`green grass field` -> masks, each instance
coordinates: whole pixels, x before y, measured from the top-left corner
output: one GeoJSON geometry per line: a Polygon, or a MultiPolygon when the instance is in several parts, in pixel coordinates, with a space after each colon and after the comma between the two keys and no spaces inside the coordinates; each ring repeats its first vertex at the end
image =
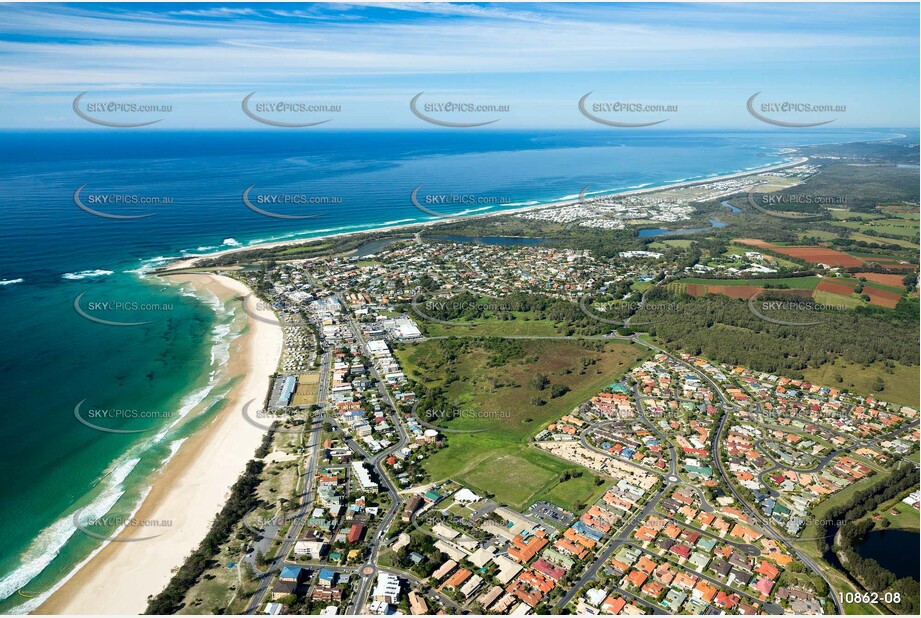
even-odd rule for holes
{"type": "Polygon", "coordinates": [[[848,237],[854,240],[872,243],[879,243],[892,244],[907,248],[916,249],[920,246],[906,239],[888,238],[876,237],[867,235],[859,232],[851,232],[848,237]]]}
{"type": "Polygon", "coordinates": [[[641,293],[643,293],[655,284],[651,282],[645,281],[647,282],[634,282],[631,287],[631,289],[641,293]]]}
{"type": "Polygon", "coordinates": [[[868,368],[858,364],[847,364],[839,359],[832,363],[828,363],[816,369],[808,368],[803,371],[806,378],[814,383],[832,387],[845,389],[863,395],[873,393],[883,400],[910,406],[918,407],[921,396],[921,367],[896,364],[892,374],[886,373],[882,363],[875,363],[868,368]],[[886,387],[883,391],[876,393],[870,388],[878,375],[883,381],[886,387]],[[836,376],[841,376],[842,381],[837,381],[836,376]]]}
{"type": "Polygon", "coordinates": [[[800,233],[800,238],[815,238],[819,240],[831,240],[838,237],[838,235],[834,233],[822,230],[815,230],[811,229],[800,233]]]}
{"type": "Polygon", "coordinates": [[[918,221],[921,217],[916,205],[912,204],[893,204],[889,205],[880,205],[876,208],[891,218],[918,221]],[[900,212],[906,205],[913,209],[911,212],[900,212]]]}
{"type": "Polygon", "coordinates": [[[689,239],[662,239],[649,243],[646,248],[653,251],[660,251],[675,248],[679,248],[684,249],[689,248],[694,241],[689,239]]]}
{"type": "Polygon", "coordinates": [[[459,322],[455,325],[448,325],[419,319],[418,323],[425,328],[425,332],[427,337],[446,336],[550,336],[562,334],[553,322],[546,320],[525,319],[528,314],[515,312],[516,320],[502,320],[491,318],[477,320],[477,324],[466,324],[459,322]]]}
{"type": "MultiPolygon", "coordinates": [[[[564,415],[618,378],[645,355],[641,349],[625,343],[606,342],[602,351],[589,350],[573,340],[524,340],[520,357],[500,367],[488,367],[489,354],[478,348],[459,354],[454,364],[458,379],[446,388],[450,403],[472,413],[449,422],[445,427],[456,430],[486,429],[477,433],[452,433],[447,435],[448,446],[427,459],[424,466],[435,481],[450,478],[477,490],[493,494],[498,500],[522,509],[543,497],[569,510],[590,498],[595,489],[588,481],[570,482],[558,489],[560,475],[567,470],[579,470],[591,478],[589,471],[544,453],[529,445],[530,438],[544,427],[564,415]],[[534,373],[544,373],[552,384],[562,384],[570,388],[569,393],[550,399],[549,388],[539,392],[528,384],[534,373]],[[535,397],[543,398],[547,404],[538,407],[530,402],[535,397]],[[581,370],[582,358],[594,359],[594,363],[581,370]]],[[[430,386],[443,386],[446,367],[439,341],[426,341],[404,347],[395,353],[407,375],[430,386]]]]}
{"type": "Polygon", "coordinates": [[[868,230],[873,230],[881,235],[908,238],[914,237],[918,232],[918,224],[908,219],[894,218],[878,219],[868,221],[837,221],[833,224],[860,232],[864,232],[868,230]]]}
{"type": "Polygon", "coordinates": [[[818,303],[837,307],[840,305],[848,309],[852,309],[869,304],[858,298],[851,296],[844,296],[832,293],[817,290],[813,294],[813,299],[818,303]]]}
{"type": "Polygon", "coordinates": [[[884,218],[883,215],[872,213],[865,213],[852,211],[845,209],[828,209],[834,219],[839,220],[850,219],[871,220],[884,218]]]}
{"type": "Polygon", "coordinates": [[[901,499],[907,496],[909,492],[906,492],[900,496],[881,505],[876,509],[860,520],[873,519],[878,522],[882,520],[876,520],[874,516],[878,515],[890,522],[890,529],[901,529],[919,531],[919,514],[918,510],[907,504],[901,502],[901,499]],[[897,514],[891,512],[896,510],[897,514]]]}
{"type": "Polygon", "coordinates": [[[662,244],[669,247],[682,248],[688,248],[695,241],[687,239],[666,239],[661,241],[662,244]]]}
{"type": "Polygon", "coordinates": [[[543,500],[560,505],[564,504],[589,505],[602,496],[611,483],[606,482],[601,485],[595,485],[595,476],[591,473],[586,471],[581,477],[572,478],[561,483],[556,482],[544,493],[539,493],[534,497],[534,501],[543,500]]]}

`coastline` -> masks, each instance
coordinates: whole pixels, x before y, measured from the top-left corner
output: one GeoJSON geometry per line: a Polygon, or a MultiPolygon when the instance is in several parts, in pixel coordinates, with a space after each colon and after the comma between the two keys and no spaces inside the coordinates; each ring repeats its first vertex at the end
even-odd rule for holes
{"type": "MultiPolygon", "coordinates": [[[[242,420],[241,410],[244,403],[253,399],[262,402],[268,389],[268,375],[274,372],[281,352],[281,328],[248,317],[249,330],[231,344],[230,375],[244,376],[228,396],[226,405],[209,425],[188,438],[179,450],[153,480],[150,490],[138,507],[134,517],[139,520],[172,520],[173,526],[159,538],[135,543],[129,541],[146,533],[135,528],[126,528],[82,564],[32,613],[41,614],[139,614],[145,611],[148,596],[160,593],[176,570],[206,535],[214,516],[223,508],[230,488],[258,447],[263,433],[242,420]],[[269,366],[257,358],[275,343],[277,337],[277,352],[269,366]]],[[[223,301],[232,296],[247,296],[251,291],[242,283],[224,276],[201,273],[169,273],[176,270],[193,267],[198,261],[261,248],[299,245],[333,238],[358,237],[382,231],[421,230],[445,223],[518,214],[580,203],[580,198],[556,201],[487,213],[400,224],[364,230],[335,233],[306,238],[260,243],[178,259],[155,272],[168,275],[171,281],[191,283],[195,287],[209,284],[223,301]]],[[[808,156],[760,168],[669,184],[595,195],[585,200],[641,195],[754,175],[795,166],[808,161],[808,156]]],[[[271,311],[247,309],[274,322],[271,311]]]]}
{"type": "MultiPolygon", "coordinates": [[[[270,374],[275,372],[282,348],[281,326],[270,324],[274,319],[272,312],[253,303],[246,311],[266,319],[247,318],[248,330],[232,342],[227,378],[241,377],[229,392],[225,405],[209,425],[190,436],[153,480],[150,490],[136,511],[135,520],[170,521],[171,525],[154,539],[148,530],[128,526],[80,567],[33,612],[39,614],[142,614],[146,608],[148,596],[159,594],[172,577],[174,572],[205,537],[215,516],[224,506],[230,490],[262,441],[263,432],[245,421],[242,415],[243,405],[254,399],[261,405],[268,390],[270,374]]],[[[170,276],[171,281],[188,283],[196,290],[206,285],[223,301],[251,294],[249,287],[229,277],[205,274],[170,276]]]]}
{"type": "MultiPolygon", "coordinates": [[[[569,206],[579,203],[581,199],[570,199],[503,210],[495,212],[466,216],[462,216],[388,226],[364,230],[322,235],[314,237],[261,243],[232,248],[212,253],[180,258],[155,272],[165,273],[174,270],[193,268],[198,261],[253,250],[289,246],[295,246],[335,238],[344,238],[364,235],[384,231],[390,232],[405,229],[430,227],[445,223],[451,223],[463,220],[474,220],[500,216],[513,215],[552,208],[569,206]]],[[[759,174],[801,165],[810,159],[805,156],[800,156],[793,160],[760,168],[736,172],[683,182],[610,193],[606,193],[586,198],[586,201],[614,197],[627,197],[693,186],[759,174]]]]}

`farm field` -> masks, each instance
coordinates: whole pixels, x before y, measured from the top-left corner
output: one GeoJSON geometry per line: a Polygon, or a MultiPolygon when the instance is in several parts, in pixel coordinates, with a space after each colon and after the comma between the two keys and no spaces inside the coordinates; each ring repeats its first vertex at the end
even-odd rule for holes
{"type": "Polygon", "coordinates": [[[755,239],[736,239],[735,242],[757,247],[799,259],[814,264],[822,263],[830,266],[851,267],[859,266],[864,263],[861,259],[833,249],[815,246],[782,246],[755,239]]]}
{"type": "Polygon", "coordinates": [[[916,236],[918,232],[918,224],[910,220],[895,218],[887,219],[875,219],[867,221],[835,221],[834,225],[862,232],[872,230],[882,235],[909,238],[916,236]]]}
{"type": "Polygon", "coordinates": [[[747,279],[717,279],[695,278],[682,278],[676,283],[687,284],[718,285],[728,285],[751,286],[762,287],[766,285],[784,285],[790,289],[814,289],[823,278],[812,276],[807,277],[769,278],[747,279]]]}
{"type": "MultiPolygon", "coordinates": [[[[850,309],[866,304],[854,295],[856,286],[860,283],[857,279],[837,278],[799,277],[801,278],[755,279],[737,279],[733,280],[686,278],[670,284],[669,289],[696,297],[701,297],[710,294],[720,294],[731,298],[747,300],[770,284],[772,286],[784,285],[787,294],[806,297],[811,296],[823,304],[837,305],[844,304],[850,309]]],[[[869,303],[890,309],[895,308],[902,296],[902,292],[896,287],[869,281],[864,284],[862,293],[869,297],[869,303]]],[[[878,275],[889,281],[902,280],[900,275],[878,275]]]]}
{"type": "Polygon", "coordinates": [[[842,306],[848,309],[854,309],[858,307],[865,306],[866,302],[852,296],[844,296],[837,294],[822,291],[817,289],[813,293],[813,299],[818,303],[835,307],[842,306]]]}
{"type": "Polygon", "coordinates": [[[853,293],[855,288],[853,283],[847,283],[834,281],[826,279],[820,282],[815,289],[818,291],[844,296],[849,296],[853,293]]]}
{"type": "Polygon", "coordinates": [[[869,296],[872,304],[892,309],[896,307],[901,297],[900,293],[890,291],[867,285],[868,286],[864,286],[863,293],[869,296]]]}
{"type": "Polygon", "coordinates": [[[874,236],[870,236],[859,232],[849,232],[849,238],[857,241],[861,241],[871,243],[882,243],[900,246],[906,248],[917,249],[918,245],[910,240],[895,238],[886,238],[874,236]]]}

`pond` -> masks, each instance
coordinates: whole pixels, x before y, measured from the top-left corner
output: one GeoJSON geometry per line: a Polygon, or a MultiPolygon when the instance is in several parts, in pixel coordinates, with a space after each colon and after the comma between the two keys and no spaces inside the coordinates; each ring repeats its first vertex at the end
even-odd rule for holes
{"type": "Polygon", "coordinates": [[[854,550],[863,558],[875,560],[884,568],[890,571],[899,578],[908,577],[918,580],[919,576],[918,566],[919,562],[919,532],[900,529],[872,530],[863,542],[854,546],[854,550]]]}

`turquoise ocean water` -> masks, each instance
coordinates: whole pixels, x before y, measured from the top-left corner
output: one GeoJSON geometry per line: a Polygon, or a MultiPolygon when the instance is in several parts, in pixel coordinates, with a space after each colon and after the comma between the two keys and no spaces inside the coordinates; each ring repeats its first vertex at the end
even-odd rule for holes
{"type": "MultiPolygon", "coordinates": [[[[392,132],[168,132],[107,130],[80,132],[0,132],[0,209],[0,365],[3,385],[0,520],[0,611],[27,611],[104,542],[75,528],[73,514],[114,518],[131,514],[149,487],[149,479],[190,434],[214,417],[227,386],[216,381],[230,342],[243,329],[243,319],[233,307],[149,276],[148,271],[172,258],[260,242],[363,230],[432,219],[412,206],[408,195],[421,184],[425,193],[454,193],[502,197],[505,203],[494,210],[574,198],[585,185],[600,193],[662,185],[772,165],[791,156],[787,148],[810,144],[879,139],[893,133],[830,130],[782,132],[698,131],[567,132],[552,133],[456,131],[392,132]],[[240,195],[253,184],[253,193],[336,197],[337,206],[265,205],[278,213],[322,215],[306,220],[275,219],[247,210],[240,195]],[[75,407],[82,402],[79,413],[86,419],[92,410],[136,410],[143,418],[99,418],[94,423],[109,429],[145,431],[115,434],[90,428],[75,418],[75,407]],[[76,207],[73,194],[80,186],[83,204],[112,215],[154,215],[125,221],[98,217],[76,207]],[[169,198],[156,204],[87,202],[104,195],[169,198]],[[147,322],[136,327],[114,326],[88,320],[75,310],[74,301],[85,313],[113,322],[147,322]]],[[[118,526],[93,527],[103,537],[118,526]]],[[[478,206],[462,212],[488,212],[478,206]]]]}

